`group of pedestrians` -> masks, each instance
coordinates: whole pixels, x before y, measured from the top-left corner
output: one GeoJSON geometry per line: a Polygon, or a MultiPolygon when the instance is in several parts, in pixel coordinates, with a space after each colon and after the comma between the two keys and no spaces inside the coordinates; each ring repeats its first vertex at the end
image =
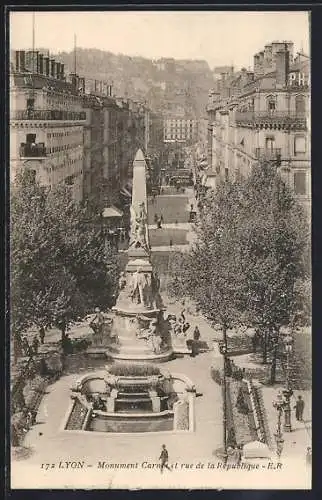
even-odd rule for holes
{"type": "MultiPolygon", "coordinates": [[[[228,446],[227,451],[227,464],[235,464],[239,465],[241,463],[243,454],[242,449],[242,445],[237,445],[233,446],[228,446]]],[[[165,468],[166,469],[172,472],[172,468],[169,464],[169,454],[165,444],[163,444],[161,450],[159,458],[160,462],[160,470],[161,474],[163,473],[165,468]]]]}
{"type": "Polygon", "coordinates": [[[30,357],[38,354],[39,346],[44,343],[44,341],[45,333],[42,329],[39,335],[40,341],[37,336],[33,336],[32,342],[29,342],[26,336],[22,336],[21,339],[21,347],[22,355],[28,357],[26,356],[30,357]]]}

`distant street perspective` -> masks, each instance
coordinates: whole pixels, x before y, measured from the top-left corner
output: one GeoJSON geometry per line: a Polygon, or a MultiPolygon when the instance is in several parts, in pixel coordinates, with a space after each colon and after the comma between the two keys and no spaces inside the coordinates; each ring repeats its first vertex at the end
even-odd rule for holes
{"type": "MultiPolygon", "coordinates": [[[[308,52],[309,20],[306,13],[295,12],[276,41],[275,21],[294,13],[268,13],[266,20],[258,13],[184,13],[177,32],[165,13],[134,13],[101,12],[101,19],[129,34],[140,21],[156,51],[133,46],[139,55],[112,54],[112,40],[94,48],[74,36],[72,50],[46,46],[46,29],[51,31],[71,13],[29,12],[11,15],[10,86],[10,333],[10,382],[11,489],[138,489],[142,488],[187,489],[311,489],[312,450],[311,257],[310,56],[308,52]],[[180,56],[168,43],[162,58],[156,48],[166,24],[170,38],[181,32],[188,45],[190,29],[196,34],[196,43],[205,46],[208,24],[201,30],[198,18],[207,15],[219,27],[223,14],[232,27],[237,23],[247,33],[258,23],[267,28],[260,44],[235,54],[233,47],[220,56],[204,56],[180,56]],[[25,39],[17,36],[22,22],[26,22],[25,39]]],[[[75,32],[88,15],[88,30],[95,29],[98,13],[75,13],[75,32]]]]}

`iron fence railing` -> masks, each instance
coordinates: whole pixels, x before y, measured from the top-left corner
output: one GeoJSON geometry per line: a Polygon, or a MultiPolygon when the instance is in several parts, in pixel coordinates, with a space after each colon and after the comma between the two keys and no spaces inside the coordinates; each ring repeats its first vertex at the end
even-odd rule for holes
{"type": "Polygon", "coordinates": [[[82,120],[86,120],[86,112],[82,111],[76,112],[78,111],[56,110],[30,109],[20,110],[11,111],[10,118],[13,120],[69,120],[73,121],[82,120]]]}
{"type": "Polygon", "coordinates": [[[255,148],[254,153],[255,157],[259,159],[260,158],[262,158],[270,160],[277,160],[281,158],[281,148],[255,148]]]}
{"type": "Polygon", "coordinates": [[[286,121],[293,121],[297,120],[305,122],[307,118],[307,113],[298,111],[235,111],[235,122],[243,122],[266,121],[270,122],[279,121],[279,122],[286,121]]]}

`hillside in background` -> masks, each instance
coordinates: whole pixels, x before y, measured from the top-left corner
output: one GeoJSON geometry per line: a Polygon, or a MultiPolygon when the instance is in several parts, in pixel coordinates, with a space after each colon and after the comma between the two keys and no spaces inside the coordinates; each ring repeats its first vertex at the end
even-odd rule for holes
{"type": "MultiPolygon", "coordinates": [[[[155,61],[141,57],[132,57],[120,54],[116,55],[112,53],[96,49],[85,49],[77,48],[77,73],[85,78],[108,81],[113,84],[113,95],[136,99],[145,100],[152,110],[161,112],[174,113],[180,115],[185,113],[198,117],[206,115],[205,108],[207,104],[209,89],[213,87],[213,79],[211,71],[207,62],[200,60],[186,60],[162,59],[155,61]]],[[[66,73],[72,72],[74,68],[74,53],[62,52],[54,56],[60,61],[65,63],[66,73]]]]}

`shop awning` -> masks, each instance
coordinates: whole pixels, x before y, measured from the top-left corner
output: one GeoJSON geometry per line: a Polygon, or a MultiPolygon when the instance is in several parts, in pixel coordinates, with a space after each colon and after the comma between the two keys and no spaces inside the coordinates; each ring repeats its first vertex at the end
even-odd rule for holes
{"type": "Polygon", "coordinates": [[[113,206],[112,206],[104,208],[102,215],[103,217],[104,218],[112,218],[117,217],[119,218],[123,216],[123,212],[119,209],[113,206]]]}

